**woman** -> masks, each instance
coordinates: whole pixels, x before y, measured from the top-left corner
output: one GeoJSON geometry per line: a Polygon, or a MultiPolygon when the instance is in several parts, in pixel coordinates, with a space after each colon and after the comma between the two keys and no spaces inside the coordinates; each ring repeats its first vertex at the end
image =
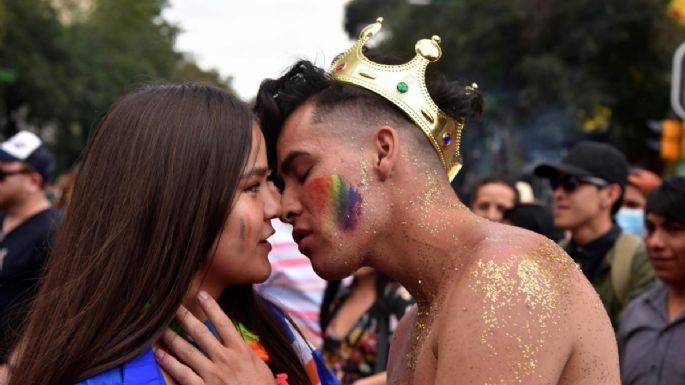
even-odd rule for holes
{"type": "Polygon", "coordinates": [[[269,221],[280,213],[278,198],[269,185],[264,138],[246,106],[234,97],[220,90],[195,84],[145,87],[122,98],[111,107],[89,142],[81,164],[65,224],[57,238],[40,292],[36,298],[10,374],[10,385],[72,384],[82,379],[82,384],[156,384],[173,383],[155,364],[152,351],[181,303],[199,318],[205,320],[195,294],[205,292],[218,300],[243,336],[263,356],[274,375],[286,374],[289,384],[310,384],[318,381],[315,375],[309,378],[298,355],[289,326],[283,327],[284,316],[252,291],[251,283],[264,281],[271,272],[267,257],[270,247],[266,239],[274,232],[269,221]]]}
{"type": "Polygon", "coordinates": [[[407,310],[414,304],[412,297],[401,285],[369,267],[364,267],[356,270],[351,286],[343,286],[340,281],[332,281],[325,291],[321,312],[321,329],[324,335],[322,349],[325,358],[342,384],[367,385],[382,385],[386,383],[386,370],[390,339],[399,321],[407,310]]]}

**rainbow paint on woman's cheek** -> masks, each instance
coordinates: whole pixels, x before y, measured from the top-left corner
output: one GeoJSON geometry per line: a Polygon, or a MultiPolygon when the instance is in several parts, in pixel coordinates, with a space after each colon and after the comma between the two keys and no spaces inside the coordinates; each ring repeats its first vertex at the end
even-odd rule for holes
{"type": "Polygon", "coordinates": [[[335,227],[344,231],[351,231],[355,230],[361,213],[361,205],[362,199],[358,190],[348,183],[339,175],[332,175],[314,179],[305,186],[307,193],[315,209],[319,210],[322,214],[321,224],[324,231],[335,227]]]}
{"type": "Polygon", "coordinates": [[[244,242],[242,243],[247,243],[249,240],[250,235],[251,231],[251,227],[249,221],[247,221],[242,218],[240,218],[240,239],[244,242]]]}

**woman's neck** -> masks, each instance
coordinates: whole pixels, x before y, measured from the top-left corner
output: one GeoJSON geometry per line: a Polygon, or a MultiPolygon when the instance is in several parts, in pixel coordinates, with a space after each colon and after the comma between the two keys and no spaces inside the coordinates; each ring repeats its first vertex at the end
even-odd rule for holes
{"type": "Polygon", "coordinates": [[[200,279],[194,279],[182,303],[195,317],[201,320],[206,320],[207,317],[198,300],[197,296],[200,291],[204,291],[211,297],[216,300],[217,300],[225,288],[225,285],[221,284],[214,284],[200,275],[195,275],[200,279]]]}

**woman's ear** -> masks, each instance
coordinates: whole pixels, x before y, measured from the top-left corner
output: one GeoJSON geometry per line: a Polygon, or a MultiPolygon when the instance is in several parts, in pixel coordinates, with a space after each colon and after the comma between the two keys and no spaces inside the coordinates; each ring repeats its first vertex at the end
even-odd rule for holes
{"type": "Polygon", "coordinates": [[[373,136],[374,164],[374,169],[381,181],[384,181],[391,176],[396,167],[399,154],[399,137],[396,130],[390,126],[386,125],[379,128],[373,136]]]}

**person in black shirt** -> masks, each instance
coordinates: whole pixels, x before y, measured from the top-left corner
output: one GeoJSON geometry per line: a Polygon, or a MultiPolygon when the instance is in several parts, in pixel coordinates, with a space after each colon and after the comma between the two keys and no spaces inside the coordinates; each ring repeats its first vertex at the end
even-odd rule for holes
{"type": "Polygon", "coordinates": [[[613,220],[613,216],[621,206],[626,186],[629,166],[625,156],[615,148],[607,144],[585,141],[573,146],[560,164],[543,164],[536,167],[535,172],[537,176],[549,179],[553,192],[553,210],[555,226],[570,232],[571,239],[560,243],[567,253],[571,256],[598,293],[616,330],[621,310],[629,301],[647,289],[654,281],[654,273],[648,261],[644,245],[640,239],[624,232],[613,220]]]}
{"type": "MultiPolygon", "coordinates": [[[[44,192],[44,187],[50,176],[52,165],[52,156],[37,136],[27,131],[21,131],[0,145],[0,337],[0,366],[6,363],[34,293],[49,251],[51,239],[61,220],[61,213],[52,208],[44,192]]],[[[0,378],[3,371],[0,367],[0,378]]]]}

